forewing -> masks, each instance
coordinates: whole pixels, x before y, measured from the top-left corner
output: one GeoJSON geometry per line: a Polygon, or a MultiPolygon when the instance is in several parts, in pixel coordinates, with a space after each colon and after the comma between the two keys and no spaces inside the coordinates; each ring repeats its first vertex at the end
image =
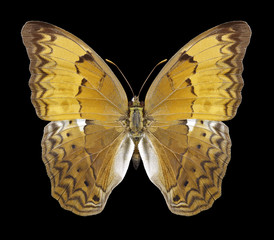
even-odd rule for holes
{"type": "Polygon", "coordinates": [[[32,102],[35,107],[38,116],[43,119],[51,121],[71,119],[95,119],[101,121],[112,121],[127,113],[127,96],[120,83],[108,66],[91,48],[78,38],[62,29],[48,23],[31,21],[26,23],[22,30],[22,38],[31,62],[30,67],[31,77],[29,82],[32,92],[32,102]]]}
{"type": "Polygon", "coordinates": [[[195,38],[178,51],[164,67],[152,84],[148,91],[145,101],[145,109],[148,115],[152,116],[156,122],[164,122],[182,119],[202,119],[222,121],[233,118],[241,101],[241,90],[243,86],[243,80],[241,74],[243,70],[242,61],[244,57],[246,49],[250,41],[251,31],[247,23],[240,21],[226,23],[213,28],[201,34],[195,38]]]}
{"type": "Polygon", "coordinates": [[[173,213],[187,216],[196,214],[203,210],[210,208],[215,200],[220,197],[222,180],[225,174],[227,166],[230,160],[230,152],[231,142],[229,137],[228,128],[224,123],[215,121],[204,121],[191,119],[179,121],[175,124],[166,126],[151,126],[146,132],[138,147],[144,164],[145,169],[150,179],[161,191],[169,208],[173,213]]]}
{"type": "Polygon", "coordinates": [[[91,215],[99,213],[103,210],[109,195],[115,186],[123,179],[129,164],[134,148],[134,144],[126,132],[123,128],[100,125],[94,123],[93,121],[81,119],[66,121],[55,121],[48,124],[45,128],[42,143],[42,153],[43,161],[46,167],[47,173],[50,179],[52,196],[57,199],[62,207],[79,215],[91,215]]]}

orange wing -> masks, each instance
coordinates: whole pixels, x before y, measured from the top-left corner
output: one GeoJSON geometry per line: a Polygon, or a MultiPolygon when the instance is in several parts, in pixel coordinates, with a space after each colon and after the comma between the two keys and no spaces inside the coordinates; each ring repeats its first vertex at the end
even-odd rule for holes
{"type": "Polygon", "coordinates": [[[220,197],[222,180],[225,174],[227,166],[230,160],[230,153],[231,143],[227,126],[221,122],[190,119],[192,120],[183,120],[168,126],[161,127],[152,125],[149,130],[145,134],[139,145],[140,153],[147,173],[150,179],[161,191],[164,196],[169,209],[176,214],[190,216],[198,213],[203,210],[210,208],[215,200],[220,197]]]}
{"type": "Polygon", "coordinates": [[[52,196],[57,199],[62,207],[75,213],[82,216],[98,214],[102,211],[112,190],[124,177],[128,167],[134,149],[134,145],[124,128],[98,125],[93,121],[79,119],[75,120],[55,121],[48,124],[45,128],[42,143],[42,151],[43,161],[46,167],[51,183],[51,188],[52,196]]]}
{"type": "Polygon", "coordinates": [[[234,117],[241,100],[241,90],[243,86],[243,82],[241,74],[243,69],[242,62],[251,34],[249,26],[245,22],[239,21],[222,24],[207,31],[195,38],[178,51],[164,67],[152,84],[148,91],[145,101],[145,116],[148,121],[144,136],[138,147],[147,173],[152,182],[160,189],[164,196],[170,210],[178,215],[194,215],[203,210],[208,209],[221,194],[221,184],[230,160],[230,150],[231,144],[228,129],[224,123],[218,121],[228,120],[234,117]]]}
{"type": "Polygon", "coordinates": [[[31,76],[29,83],[32,93],[32,102],[39,117],[44,120],[53,121],[45,127],[42,143],[42,156],[52,187],[52,196],[57,199],[62,207],[80,215],[93,215],[102,211],[112,190],[124,177],[134,150],[134,146],[123,121],[127,117],[128,109],[128,102],[126,94],[118,80],[103,60],[89,47],[83,42],[71,34],[53,25],[42,22],[27,22],[22,29],[22,36],[31,62],[30,66],[31,76]]]}
{"type": "Polygon", "coordinates": [[[242,62],[247,46],[250,40],[251,32],[247,23],[239,21],[240,22],[229,22],[213,28],[199,35],[179,50],[164,67],[152,84],[148,91],[145,101],[145,109],[148,115],[152,117],[155,121],[162,122],[171,121],[181,119],[202,119],[222,121],[233,118],[241,101],[241,90],[243,86],[243,81],[241,75],[243,69],[242,62]]]}
{"type": "Polygon", "coordinates": [[[70,119],[90,119],[102,121],[115,121],[122,115],[126,115],[128,108],[128,102],[126,94],[118,80],[104,61],[88,46],[78,38],[62,29],[48,23],[31,21],[25,24],[22,30],[22,37],[28,53],[31,62],[30,66],[31,76],[29,83],[32,91],[32,102],[35,107],[38,116],[42,119],[52,121],[70,119]]]}

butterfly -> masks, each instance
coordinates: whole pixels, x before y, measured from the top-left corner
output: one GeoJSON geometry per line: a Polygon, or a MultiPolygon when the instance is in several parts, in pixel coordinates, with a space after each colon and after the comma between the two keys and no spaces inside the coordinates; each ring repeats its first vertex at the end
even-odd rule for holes
{"type": "Polygon", "coordinates": [[[132,101],[128,101],[127,96],[121,84],[105,61],[91,48],[71,33],[48,23],[36,21],[30,21],[23,26],[21,35],[29,57],[31,76],[29,82],[32,94],[31,100],[40,119],[50,121],[45,127],[42,142],[42,158],[51,183],[51,193],[64,209],[83,216],[98,214],[103,210],[111,191],[123,180],[132,158],[136,166],[141,161],[150,180],[160,189],[170,210],[175,214],[189,216],[194,215],[211,207],[213,203],[221,194],[221,184],[231,157],[231,143],[228,127],[222,122],[233,118],[241,101],[241,91],[244,83],[241,74],[243,70],[242,61],[251,36],[251,29],[245,21],[232,21],[217,26],[199,35],[184,46],[167,62],[152,83],[143,102],[139,101],[139,96],[134,96],[132,101]]]}

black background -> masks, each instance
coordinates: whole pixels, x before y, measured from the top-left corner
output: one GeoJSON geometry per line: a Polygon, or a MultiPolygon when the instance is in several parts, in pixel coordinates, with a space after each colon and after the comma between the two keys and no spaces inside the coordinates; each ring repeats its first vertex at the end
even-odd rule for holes
{"type": "MultiPolygon", "coordinates": [[[[2,127],[9,132],[5,136],[5,151],[9,151],[6,160],[8,167],[3,167],[7,175],[5,179],[5,202],[2,209],[7,209],[12,221],[6,222],[15,226],[23,226],[27,223],[28,227],[20,228],[23,236],[35,235],[35,226],[39,225],[41,229],[40,236],[54,231],[64,236],[75,233],[80,238],[84,235],[91,238],[111,234],[113,236],[144,237],[150,234],[154,235],[180,238],[193,237],[198,239],[198,235],[211,238],[219,236],[231,236],[250,233],[258,230],[263,232],[262,225],[258,228],[264,218],[260,213],[268,215],[270,207],[266,205],[262,178],[259,174],[267,169],[266,164],[261,171],[261,163],[266,162],[262,145],[264,141],[260,132],[267,122],[262,120],[264,112],[263,108],[267,99],[258,96],[266,87],[263,75],[266,69],[266,59],[268,40],[263,45],[259,38],[266,38],[272,33],[265,31],[269,25],[267,10],[270,6],[258,6],[254,1],[241,5],[237,2],[201,3],[192,0],[188,3],[180,1],[152,2],[124,2],[123,4],[102,2],[69,2],[56,6],[55,2],[39,2],[35,4],[30,2],[13,6],[9,3],[7,15],[2,21],[2,29],[3,51],[7,51],[4,71],[9,74],[2,80],[8,86],[4,88],[7,96],[3,107],[7,108],[4,122],[2,127]],[[243,92],[243,101],[235,118],[225,124],[229,125],[232,142],[232,159],[228,167],[223,183],[221,198],[214,203],[212,208],[192,217],[183,217],[172,214],[168,209],[161,193],[149,180],[142,165],[135,171],[131,164],[123,181],[114,190],[110,196],[105,208],[101,214],[89,217],[79,217],[61,208],[58,202],[50,196],[50,183],[41,159],[41,148],[40,144],[44,127],[46,123],[38,118],[30,101],[30,90],[28,86],[29,72],[29,61],[19,33],[24,23],[30,20],[39,20],[54,24],[74,34],[88,44],[103,58],[108,58],[116,63],[128,79],[136,93],[151,70],[159,61],[171,57],[187,42],[204,31],[221,23],[233,20],[246,20],[254,32],[244,60],[245,70],[243,74],[245,85],[243,92]]],[[[148,88],[163,65],[158,67],[148,82],[141,95],[142,101],[148,88]]],[[[123,85],[130,99],[132,93],[117,70],[111,66],[123,85]]]]}

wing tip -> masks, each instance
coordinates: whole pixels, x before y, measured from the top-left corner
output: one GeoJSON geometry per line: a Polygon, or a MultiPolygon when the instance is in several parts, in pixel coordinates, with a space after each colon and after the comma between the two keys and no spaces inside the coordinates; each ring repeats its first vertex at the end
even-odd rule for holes
{"type": "Polygon", "coordinates": [[[31,20],[32,21],[27,21],[23,26],[21,32],[22,33],[26,32],[26,30],[34,29],[36,27],[37,29],[38,25],[40,29],[40,27],[44,27],[55,26],[51,24],[46,22],[41,21],[31,20]]]}
{"type": "Polygon", "coordinates": [[[232,21],[226,22],[215,27],[218,29],[225,29],[229,28],[236,32],[238,32],[246,35],[246,37],[250,37],[252,32],[251,29],[251,28],[247,22],[242,20],[238,20],[236,21],[232,21]]]}

